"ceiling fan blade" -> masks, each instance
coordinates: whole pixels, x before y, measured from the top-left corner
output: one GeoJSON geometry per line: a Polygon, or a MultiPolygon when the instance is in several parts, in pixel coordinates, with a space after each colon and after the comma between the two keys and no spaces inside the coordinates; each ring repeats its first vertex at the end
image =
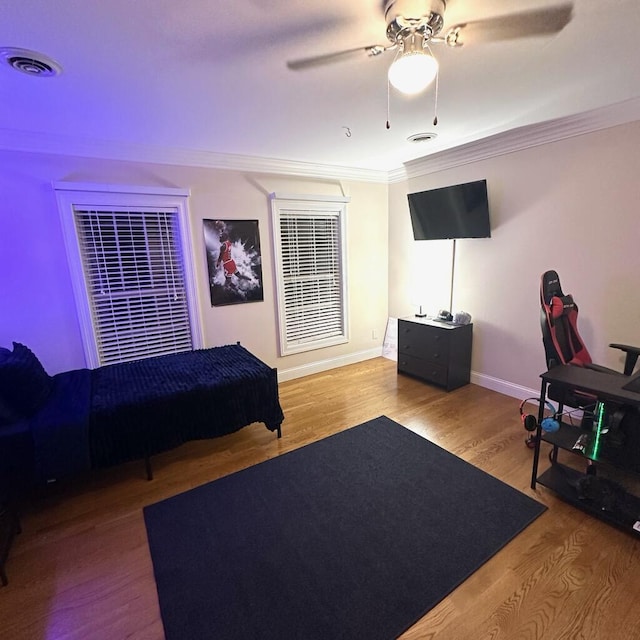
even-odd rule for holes
{"type": "Polygon", "coordinates": [[[449,29],[445,37],[446,43],[453,47],[486,42],[491,42],[543,35],[549,35],[559,32],[571,21],[573,9],[573,3],[566,3],[549,8],[533,10],[482,20],[458,24],[449,29]]]}
{"type": "Polygon", "coordinates": [[[340,61],[365,53],[370,57],[379,55],[387,50],[395,47],[395,45],[387,47],[380,45],[370,45],[372,46],[359,47],[332,53],[306,58],[290,61],[287,62],[287,67],[292,70],[299,70],[340,61]]]}

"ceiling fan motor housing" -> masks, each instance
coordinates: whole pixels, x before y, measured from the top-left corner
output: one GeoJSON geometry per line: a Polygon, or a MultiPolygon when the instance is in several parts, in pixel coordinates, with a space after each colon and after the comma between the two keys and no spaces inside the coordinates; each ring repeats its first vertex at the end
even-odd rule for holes
{"type": "Polygon", "coordinates": [[[409,29],[417,31],[427,39],[439,33],[444,23],[444,14],[446,6],[446,0],[389,0],[385,7],[385,17],[387,24],[387,37],[391,42],[396,43],[404,37],[409,29]]]}

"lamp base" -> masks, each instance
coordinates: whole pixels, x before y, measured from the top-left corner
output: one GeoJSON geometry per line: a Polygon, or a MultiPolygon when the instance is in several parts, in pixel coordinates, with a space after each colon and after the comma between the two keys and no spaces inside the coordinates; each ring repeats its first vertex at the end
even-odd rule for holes
{"type": "Polygon", "coordinates": [[[428,317],[426,313],[423,313],[422,306],[423,305],[419,305],[419,310],[416,314],[415,312],[415,317],[420,318],[428,317]]]}

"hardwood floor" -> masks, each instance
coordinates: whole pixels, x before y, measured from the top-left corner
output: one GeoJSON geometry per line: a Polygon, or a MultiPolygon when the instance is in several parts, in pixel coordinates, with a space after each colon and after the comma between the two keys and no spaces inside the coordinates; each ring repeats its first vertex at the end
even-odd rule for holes
{"type": "Polygon", "coordinates": [[[381,358],[281,384],[280,395],[285,417],[280,441],[262,425],[253,425],[224,438],[189,444],[153,459],[155,480],[147,482],[142,461],[50,486],[27,500],[22,511],[22,532],[15,540],[7,565],[9,587],[0,588],[0,639],[28,639],[162,639],[163,633],[141,507],[304,445],[383,414],[426,437],[469,462],[548,505],[546,512],[401,637],[405,640],[551,639],[640,639],[640,541],[609,526],[556,499],[543,487],[530,491],[532,453],[524,444],[525,434],[518,415],[518,400],[470,384],[449,394],[396,373],[395,362],[381,358]]]}

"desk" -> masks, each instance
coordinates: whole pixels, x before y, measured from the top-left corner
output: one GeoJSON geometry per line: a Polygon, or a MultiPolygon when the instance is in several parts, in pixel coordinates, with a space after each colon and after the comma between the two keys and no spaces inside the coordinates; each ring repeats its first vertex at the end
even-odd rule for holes
{"type": "Polygon", "coordinates": [[[592,394],[597,397],[637,407],[640,406],[640,393],[627,390],[623,387],[640,377],[640,373],[633,376],[614,375],[604,372],[573,365],[561,365],[541,374],[543,394],[548,384],[552,384],[571,389],[577,389],[592,394]]]}
{"type": "MultiPolygon", "coordinates": [[[[596,466],[602,464],[611,469],[640,474],[640,394],[623,388],[633,379],[627,376],[610,374],[572,365],[561,365],[542,374],[541,392],[533,462],[531,488],[535,490],[537,483],[551,489],[565,500],[597,517],[640,536],[640,498],[629,491],[620,492],[620,486],[592,474],[582,473],[558,462],[558,450],[569,451],[587,461],[589,471],[596,472],[596,466]],[[561,421],[558,432],[546,433],[541,427],[549,385],[567,389],[577,389],[594,397],[594,404],[599,402],[612,415],[615,410],[622,411],[628,426],[637,427],[633,429],[626,428],[623,441],[614,443],[613,430],[606,436],[597,436],[592,430],[561,421]],[[551,443],[550,468],[538,476],[541,442],[551,443]],[[585,434],[588,441],[583,451],[574,451],[574,445],[581,436],[585,434]],[[587,482],[600,499],[585,497],[587,482]],[[605,489],[608,500],[604,505],[602,497],[605,489]]],[[[558,414],[562,413],[563,405],[559,404],[558,414]]]]}

